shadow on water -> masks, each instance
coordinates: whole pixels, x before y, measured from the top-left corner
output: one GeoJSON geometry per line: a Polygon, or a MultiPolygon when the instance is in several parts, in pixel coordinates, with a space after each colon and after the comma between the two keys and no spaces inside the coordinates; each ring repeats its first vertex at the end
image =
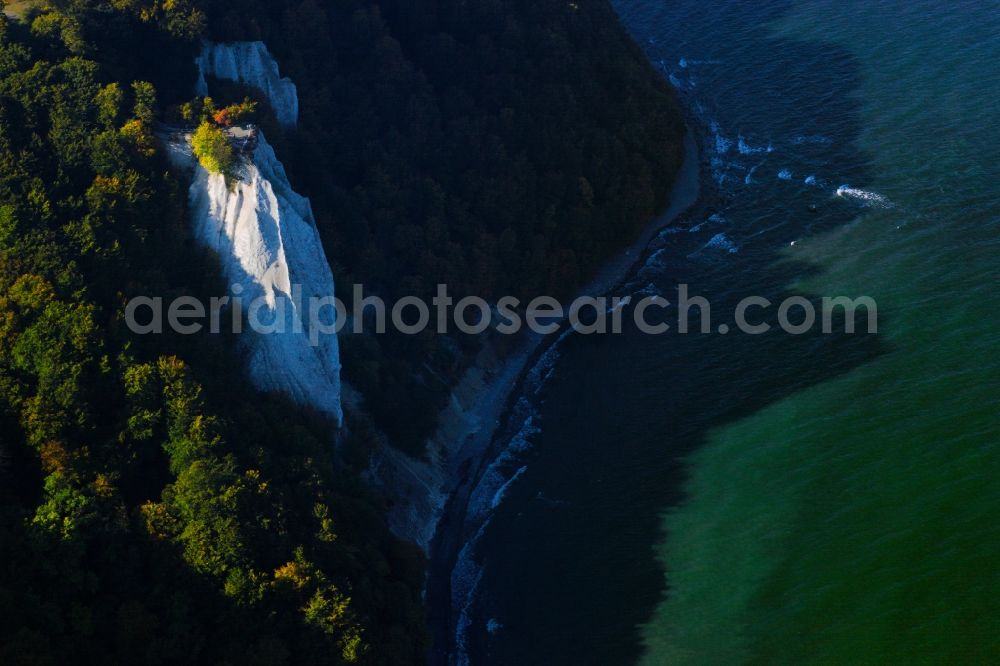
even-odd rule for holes
{"type": "Polygon", "coordinates": [[[637,627],[648,620],[664,592],[664,576],[654,548],[662,540],[661,511],[680,502],[684,470],[681,458],[704,444],[711,430],[739,420],[791,394],[844,373],[884,352],[874,335],[793,337],[777,333],[758,336],[708,336],[690,342],[679,336],[658,344],[672,347],[667,354],[656,343],[630,340],[639,356],[657,354],[646,372],[630,364],[608,373],[606,363],[616,363],[613,354],[591,339],[578,338],[567,344],[553,379],[546,387],[540,412],[542,429],[534,454],[524,461],[528,467],[496,515],[479,548],[486,570],[483,622],[495,615],[503,625],[503,636],[484,663],[631,663],[641,654],[637,627]],[[649,375],[663,373],[659,381],[649,375]]]}
{"type": "MultiPolygon", "coordinates": [[[[747,295],[763,295],[775,303],[799,293],[788,286],[819,271],[816,266],[788,259],[781,252],[790,242],[848,224],[861,210],[824,192],[775,185],[748,191],[716,187],[706,159],[702,200],[686,222],[692,228],[720,210],[731,222],[725,231],[741,248],[735,255],[706,245],[714,230],[670,235],[658,258],[659,274],[646,277],[667,300],[676,301],[676,283],[683,283],[712,303],[712,334],[648,336],[631,329],[618,336],[572,336],[563,343],[553,375],[536,399],[540,426],[532,451],[517,462],[528,467],[510,488],[475,550],[485,572],[478,597],[470,607],[466,651],[472,664],[622,664],[634,662],[643,654],[639,631],[667,592],[655,547],[663,540],[662,513],[682,500],[683,458],[706,443],[711,431],[748,416],[803,389],[836,378],[888,351],[875,335],[864,334],[866,319],[858,316],[858,334],[844,334],[843,315],[834,319],[833,334],[790,335],[777,330],[761,335],[713,332],[719,323],[731,324],[736,304],[747,295]]],[[[866,159],[853,147],[860,130],[857,103],[849,94],[859,86],[860,68],[847,52],[834,46],[769,37],[764,25],[788,9],[788,2],[730,3],[710,9],[700,2],[622,1],[615,3],[626,25],[654,62],[673,62],[692,53],[719,57],[726,65],[681,94],[691,110],[710,101],[713,117],[749,136],[789,137],[811,127],[833,137],[832,145],[799,153],[797,172],[825,164],[831,175],[864,186],[866,159]]],[[[434,628],[438,644],[432,663],[454,661],[453,631],[461,609],[431,610],[450,619],[434,628]]],[[[440,572],[454,567],[457,546],[437,563],[430,588],[446,598],[447,582],[440,572]]],[[[693,119],[710,154],[709,118],[693,119]]],[[[482,525],[466,523],[462,534],[468,540],[482,525]]],[[[841,294],[805,294],[820,312],[820,297],[841,294]]],[[[677,310],[669,308],[663,319],[675,326],[677,310]]],[[[777,325],[773,308],[764,321],[777,325]]]]}

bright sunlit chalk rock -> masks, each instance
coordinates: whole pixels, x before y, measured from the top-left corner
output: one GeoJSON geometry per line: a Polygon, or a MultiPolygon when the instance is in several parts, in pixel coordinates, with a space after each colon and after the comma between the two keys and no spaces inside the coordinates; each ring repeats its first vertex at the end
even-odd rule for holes
{"type": "MultiPolygon", "coordinates": [[[[245,314],[261,325],[256,332],[246,324],[240,337],[249,352],[248,374],[259,389],[282,392],[329,415],[342,423],[339,347],[335,333],[316,335],[317,345],[310,344],[310,299],[334,296],[333,277],[320,240],[309,201],[293,190],[281,165],[262,133],[251,161],[240,166],[237,182],[229,185],[221,174],[210,174],[191,157],[189,146],[177,141],[168,145],[173,161],[195,170],[188,196],[193,236],[218,253],[233,295],[241,297],[245,314]],[[253,299],[260,299],[258,310],[251,312],[253,299]],[[300,293],[293,295],[293,285],[300,293]]],[[[319,318],[326,326],[334,323],[334,308],[324,307],[319,318]]]]}
{"type": "MultiPolygon", "coordinates": [[[[263,304],[255,312],[244,311],[264,326],[259,331],[245,330],[241,337],[249,351],[248,372],[257,388],[282,392],[343,422],[339,350],[336,334],[330,333],[310,337],[310,299],[334,297],[333,277],[321,243],[309,201],[292,189],[283,166],[262,134],[250,160],[240,167],[236,184],[226,182],[222,174],[210,174],[190,156],[190,146],[184,141],[170,143],[171,160],[194,168],[189,200],[194,236],[217,252],[234,295],[238,294],[247,309],[256,298],[263,304]]],[[[238,81],[263,92],[280,124],[295,126],[299,107],[295,83],[280,76],[278,65],[263,42],[205,43],[196,61],[199,71],[196,94],[208,95],[208,77],[238,81]]],[[[333,323],[333,309],[327,306],[318,319],[326,325],[333,323]]]]}

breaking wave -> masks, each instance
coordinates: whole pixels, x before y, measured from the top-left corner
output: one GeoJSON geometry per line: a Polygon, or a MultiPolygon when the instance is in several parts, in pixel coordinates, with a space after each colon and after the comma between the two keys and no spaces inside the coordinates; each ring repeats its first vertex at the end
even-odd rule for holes
{"type": "Polygon", "coordinates": [[[526,465],[519,468],[512,477],[501,486],[494,495],[490,505],[490,509],[496,509],[502,502],[510,486],[517,481],[528,468],[526,465]]]}
{"type": "Polygon", "coordinates": [[[770,143],[765,146],[753,146],[746,142],[746,141],[742,135],[738,136],[737,148],[739,153],[743,155],[764,154],[773,152],[775,147],[770,143]]]}
{"type": "Polygon", "coordinates": [[[832,145],[833,141],[828,137],[821,135],[809,135],[807,136],[798,136],[793,139],[792,143],[796,145],[810,144],[815,145],[832,145]]]}
{"type": "MultiPolygon", "coordinates": [[[[525,377],[523,397],[519,398],[512,410],[510,423],[518,424],[503,449],[489,465],[470,495],[466,512],[466,526],[479,524],[474,535],[462,546],[451,574],[451,607],[459,610],[455,630],[455,663],[461,666],[469,664],[468,637],[474,618],[474,610],[484,572],[483,566],[477,559],[478,544],[490,525],[493,513],[503,502],[510,488],[527,471],[527,466],[519,462],[532,447],[532,438],[542,430],[537,424],[538,416],[537,406],[531,398],[539,393],[553,373],[560,354],[558,348],[565,339],[575,331],[569,326],[552,345],[544,352],[525,377]]],[[[486,630],[493,634],[502,625],[495,618],[488,620],[486,630]]]]}
{"type": "Polygon", "coordinates": [[[718,233],[711,238],[703,247],[689,255],[689,258],[694,257],[707,250],[716,250],[724,252],[728,254],[736,254],[739,250],[738,246],[724,233],[718,233]]]}
{"type": "Polygon", "coordinates": [[[889,208],[893,207],[893,203],[886,197],[880,194],[861,189],[851,187],[847,185],[842,185],[836,189],[836,195],[840,197],[853,199],[862,203],[868,206],[879,208],[889,208]]]}
{"type": "Polygon", "coordinates": [[[467,641],[468,631],[472,624],[472,610],[483,575],[483,569],[476,564],[473,554],[475,545],[482,536],[490,522],[485,521],[472,539],[465,544],[459,554],[451,578],[452,606],[461,609],[456,621],[455,638],[455,663],[459,666],[467,666],[470,662],[467,649],[467,641]]]}
{"type": "Polygon", "coordinates": [[[541,430],[534,424],[535,416],[526,399],[520,398],[518,408],[532,412],[524,420],[520,429],[500,455],[489,466],[470,497],[466,521],[482,521],[473,537],[464,544],[458,555],[450,578],[452,607],[459,610],[455,631],[455,662],[460,665],[469,664],[467,645],[468,633],[473,623],[473,612],[484,571],[476,557],[478,545],[490,524],[493,511],[501,504],[508,490],[527,469],[525,465],[520,466],[509,479],[505,471],[518,457],[531,447],[530,439],[541,430]]]}
{"type": "Polygon", "coordinates": [[[709,224],[728,224],[728,220],[720,213],[714,213],[701,222],[691,227],[688,231],[693,234],[697,233],[704,227],[709,224]]]}
{"type": "Polygon", "coordinates": [[[721,155],[723,155],[729,152],[733,145],[733,141],[722,134],[718,123],[712,122],[710,126],[714,137],[714,142],[715,152],[721,155]]]}
{"type": "Polygon", "coordinates": [[[723,64],[721,60],[715,60],[711,59],[703,60],[694,60],[685,58],[681,58],[678,63],[679,67],[683,68],[687,68],[691,66],[708,65],[718,65],[723,64]]]}

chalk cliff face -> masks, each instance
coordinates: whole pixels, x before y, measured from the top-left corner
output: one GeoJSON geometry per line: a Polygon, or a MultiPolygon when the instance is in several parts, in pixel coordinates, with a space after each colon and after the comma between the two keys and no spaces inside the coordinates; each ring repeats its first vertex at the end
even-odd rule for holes
{"type": "MultiPolygon", "coordinates": [[[[244,306],[259,297],[264,302],[255,317],[266,326],[283,322],[284,332],[261,335],[245,329],[240,341],[248,347],[250,379],[261,389],[283,392],[343,422],[342,402],[363,410],[361,397],[341,382],[337,336],[322,335],[317,346],[309,345],[309,296],[333,296],[334,284],[307,199],[294,192],[276,155],[261,133],[252,157],[241,165],[237,182],[227,184],[223,176],[210,174],[193,159],[189,142],[176,136],[168,143],[171,159],[180,166],[194,170],[189,196],[194,236],[218,253],[232,289],[239,287],[244,306]],[[292,295],[292,285],[301,285],[301,294],[292,295]]],[[[449,494],[451,481],[487,442],[471,445],[469,438],[486,432],[481,422],[499,415],[480,415],[479,393],[483,388],[483,371],[477,366],[459,386],[442,419],[442,427],[428,445],[429,461],[416,460],[389,445],[381,447],[371,463],[370,480],[395,502],[388,519],[393,533],[416,542],[427,552],[449,494]]],[[[298,103],[294,83],[279,77],[278,66],[262,42],[220,43],[205,42],[196,62],[200,70],[195,92],[207,96],[209,77],[239,81],[259,89],[265,94],[280,123],[293,127],[297,119],[298,103]]],[[[486,365],[513,376],[517,373],[494,361],[486,365]]],[[[330,323],[333,309],[326,307],[321,320],[330,323]]],[[[497,410],[503,400],[496,396],[497,410]]]]}
{"type": "MultiPolygon", "coordinates": [[[[240,338],[249,353],[248,374],[258,388],[282,392],[343,422],[338,338],[330,330],[335,318],[333,277],[321,243],[309,200],[293,190],[283,167],[262,132],[252,155],[240,164],[235,182],[227,183],[222,174],[210,174],[193,158],[188,138],[174,136],[168,143],[169,156],[176,165],[194,170],[188,196],[194,237],[217,252],[231,289],[231,298],[241,298],[244,318],[249,318],[240,338]],[[311,317],[310,305],[314,306],[317,317],[311,317]],[[315,321],[326,327],[321,333],[315,321]],[[317,299],[327,299],[321,307],[317,299]]],[[[262,42],[206,45],[200,57],[199,94],[207,94],[206,73],[254,85],[269,95],[271,104],[277,116],[294,125],[298,104],[295,87],[288,79],[279,79],[277,65],[262,42]]]]}
{"type": "Polygon", "coordinates": [[[221,43],[204,41],[201,53],[196,60],[200,73],[195,88],[196,94],[203,96],[208,95],[207,77],[236,81],[259,89],[265,94],[279,122],[286,126],[293,126],[297,123],[299,107],[296,86],[289,78],[280,78],[278,66],[264,43],[259,41],[251,42],[221,43]]]}

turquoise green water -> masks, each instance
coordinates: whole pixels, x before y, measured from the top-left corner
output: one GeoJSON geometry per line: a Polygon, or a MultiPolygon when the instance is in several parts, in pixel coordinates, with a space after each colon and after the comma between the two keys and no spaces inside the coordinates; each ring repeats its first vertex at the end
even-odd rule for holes
{"type": "Polygon", "coordinates": [[[772,24],[775,33],[792,39],[830,41],[846,49],[861,65],[859,149],[871,156],[871,189],[890,197],[896,207],[863,214],[846,227],[797,245],[788,255],[819,267],[820,273],[795,285],[812,293],[869,293],[879,301],[883,336],[892,351],[838,379],[795,394],[731,426],[713,431],[707,444],[690,457],[689,498],[663,520],[666,537],[659,550],[670,589],[642,633],[647,649],[645,663],[983,663],[1000,659],[1000,336],[1000,253],[1000,126],[993,111],[1000,107],[1000,78],[995,64],[1000,53],[1000,8],[995,3],[807,2],[772,24]]]}

